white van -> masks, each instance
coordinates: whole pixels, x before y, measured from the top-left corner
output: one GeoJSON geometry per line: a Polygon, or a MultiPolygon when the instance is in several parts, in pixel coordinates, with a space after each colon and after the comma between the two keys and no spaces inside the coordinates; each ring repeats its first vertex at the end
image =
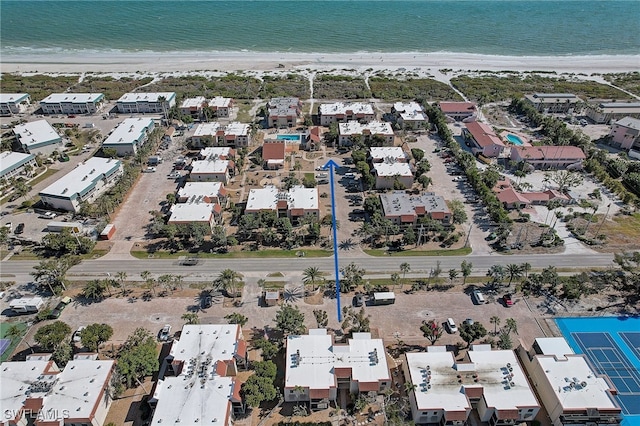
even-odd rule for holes
{"type": "Polygon", "coordinates": [[[458,331],[457,328],[455,321],[451,318],[447,318],[446,323],[445,323],[447,328],[451,334],[455,333],[458,331]]]}
{"type": "Polygon", "coordinates": [[[344,176],[345,178],[350,179],[354,179],[356,177],[355,173],[346,173],[344,176]]]}
{"type": "Polygon", "coordinates": [[[475,304],[485,304],[486,302],[484,297],[482,293],[481,292],[476,290],[472,294],[473,299],[475,304]]]}

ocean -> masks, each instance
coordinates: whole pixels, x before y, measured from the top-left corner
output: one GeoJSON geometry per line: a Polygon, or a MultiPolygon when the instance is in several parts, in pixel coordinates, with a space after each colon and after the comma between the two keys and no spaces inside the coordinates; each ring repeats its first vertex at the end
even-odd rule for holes
{"type": "Polygon", "coordinates": [[[253,1],[24,1],[2,0],[0,7],[0,54],[77,53],[105,52],[252,52],[340,53],[361,52],[444,52],[515,56],[635,55],[640,54],[640,2],[633,0],[617,1],[565,0],[561,1],[495,0],[455,1],[451,0],[383,1],[297,1],[275,0],[253,1]]]}

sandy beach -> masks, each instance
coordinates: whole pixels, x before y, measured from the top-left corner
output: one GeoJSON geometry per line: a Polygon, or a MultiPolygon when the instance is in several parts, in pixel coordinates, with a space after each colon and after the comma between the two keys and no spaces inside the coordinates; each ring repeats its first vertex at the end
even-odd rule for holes
{"type": "Polygon", "coordinates": [[[72,54],[67,53],[3,55],[1,60],[2,72],[33,73],[159,73],[211,71],[258,71],[283,70],[315,70],[319,71],[350,70],[361,72],[367,70],[397,70],[421,74],[446,69],[457,71],[487,70],[492,71],[537,71],[580,74],[629,72],[640,70],[640,55],[566,56],[505,56],[445,53],[356,53],[344,54],[296,53],[215,52],[118,53],[79,52],[72,54]]]}

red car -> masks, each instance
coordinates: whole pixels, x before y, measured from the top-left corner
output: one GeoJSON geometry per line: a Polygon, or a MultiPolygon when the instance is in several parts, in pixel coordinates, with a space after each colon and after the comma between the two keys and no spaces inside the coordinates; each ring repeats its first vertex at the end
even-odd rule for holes
{"type": "Polygon", "coordinates": [[[506,294],[503,296],[503,300],[506,307],[509,307],[513,305],[513,299],[511,294],[506,294]]]}

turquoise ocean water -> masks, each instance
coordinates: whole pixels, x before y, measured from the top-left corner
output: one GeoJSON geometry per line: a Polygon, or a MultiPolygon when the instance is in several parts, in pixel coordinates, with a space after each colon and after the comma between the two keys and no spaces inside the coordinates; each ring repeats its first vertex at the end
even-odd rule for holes
{"type": "Polygon", "coordinates": [[[446,0],[391,1],[288,1],[284,0],[244,1],[24,1],[2,0],[0,4],[0,53],[4,54],[100,51],[104,52],[167,51],[230,51],[335,53],[350,52],[449,52],[515,56],[548,55],[608,55],[640,53],[640,2],[635,0],[616,1],[565,0],[561,1],[497,0],[456,1],[446,0]]]}

